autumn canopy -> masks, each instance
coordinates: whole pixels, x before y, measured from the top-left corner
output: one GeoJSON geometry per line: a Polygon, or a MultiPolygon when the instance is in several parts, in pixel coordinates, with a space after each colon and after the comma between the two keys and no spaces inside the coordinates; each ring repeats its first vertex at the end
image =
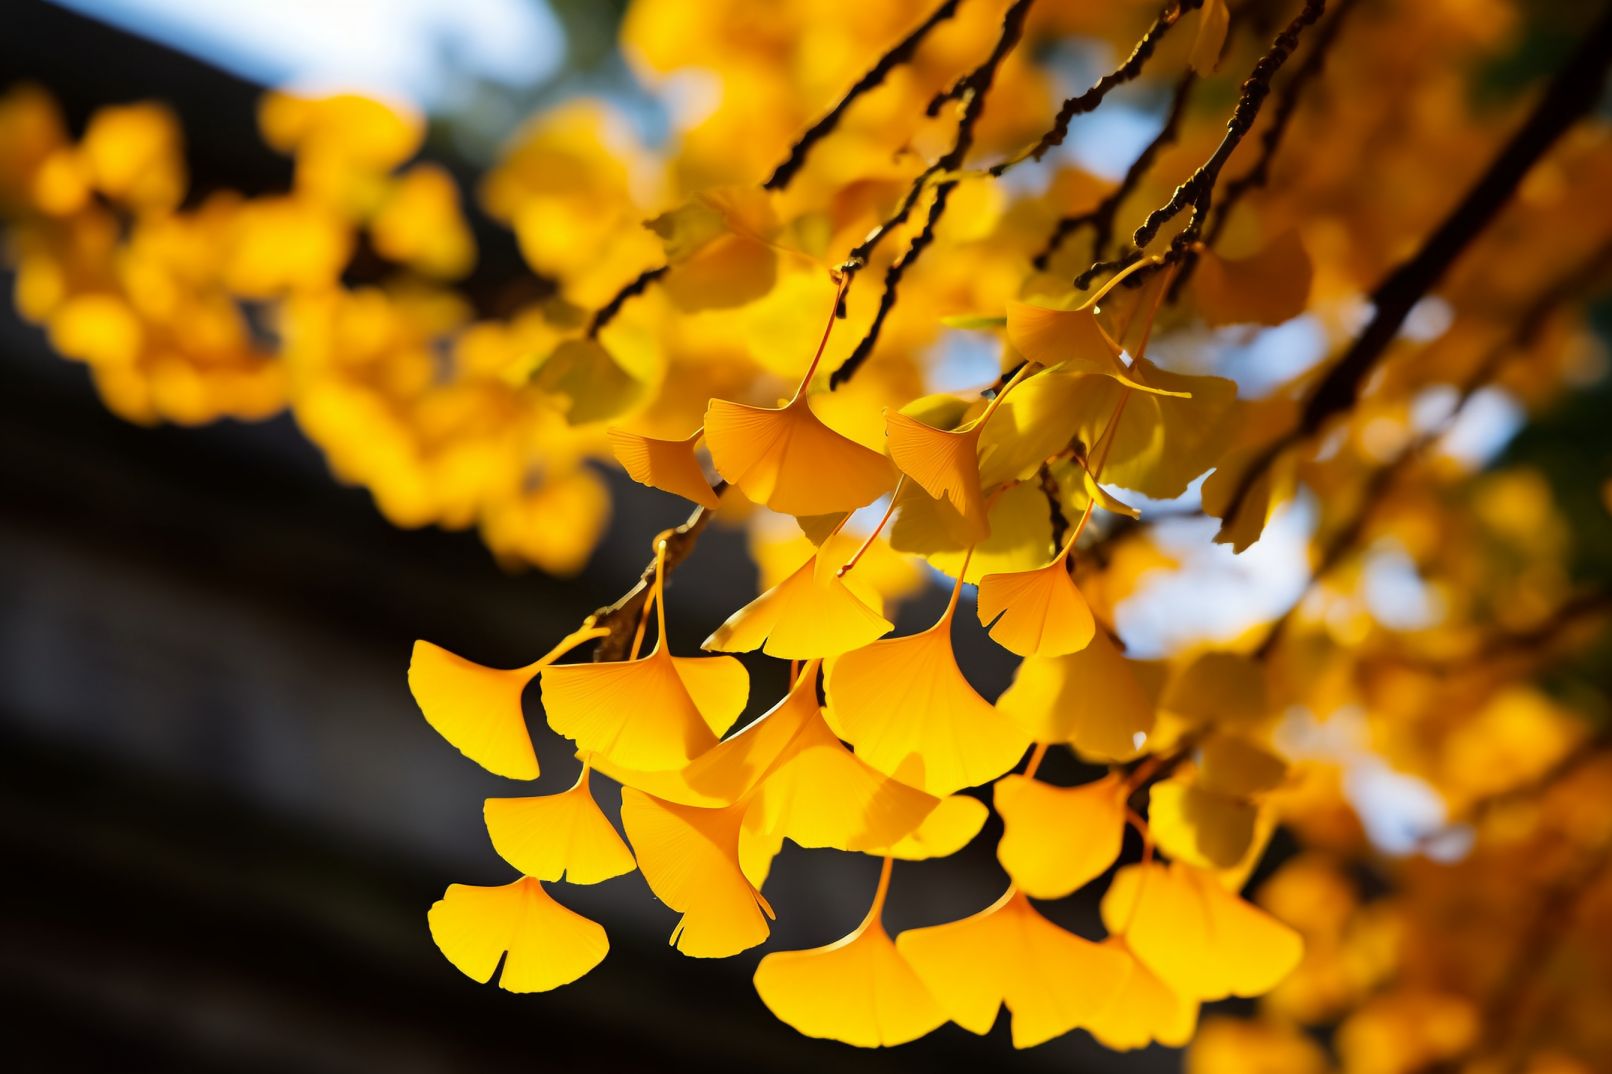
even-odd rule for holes
{"type": "Polygon", "coordinates": [[[421,639],[406,670],[419,711],[452,749],[510,783],[481,807],[507,883],[449,885],[425,922],[445,958],[473,980],[536,993],[576,982],[607,956],[609,926],[567,906],[568,890],[637,874],[683,956],[750,959],[759,1002],[799,1033],[868,1048],[904,1044],[951,1024],[1026,1049],[1081,1029],[1107,1049],[1188,1048],[1191,1071],[1591,1073],[1612,1057],[1612,809],[1607,614],[1612,608],[1612,457],[1604,427],[1568,465],[1544,457],[1609,416],[1602,299],[1612,276],[1612,132],[1603,109],[1612,12],[1515,0],[1229,0],[807,2],[632,0],[620,28],[620,52],[647,91],[680,101],[664,139],[643,138],[607,99],[573,98],[534,115],[472,189],[430,157],[421,115],[356,96],[266,95],[258,117],[263,141],[295,162],[287,190],[191,192],[182,129],[157,101],[107,107],[71,131],[44,88],[21,84],[0,95],[0,203],[18,307],[64,357],[85,364],[107,409],[145,425],[292,416],[341,482],[363,487],[397,526],[475,529],[499,561],[564,576],[583,569],[611,524],[611,481],[652,533],[640,582],[561,637],[529,637],[530,664],[505,669],[421,639]],[[770,872],[791,845],[864,856],[858,915],[804,950],[779,947],[770,872]],[[697,617],[676,573],[717,530],[744,533],[759,580],[749,600],[697,617]],[[516,301],[487,302],[471,215],[509,230],[525,263],[516,301]],[[890,926],[917,876],[989,894],[963,916],[890,926]],[[1260,580],[1282,556],[1295,565],[1280,594],[1260,580]],[[568,739],[560,771],[534,742],[568,739]],[[1014,671],[989,691],[983,654],[1014,671]]]}

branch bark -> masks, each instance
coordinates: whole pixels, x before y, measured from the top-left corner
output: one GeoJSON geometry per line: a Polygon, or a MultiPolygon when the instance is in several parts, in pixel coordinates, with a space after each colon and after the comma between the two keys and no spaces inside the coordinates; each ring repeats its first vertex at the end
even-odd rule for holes
{"type": "Polygon", "coordinates": [[[1382,281],[1371,296],[1374,313],[1366,327],[1306,398],[1298,425],[1255,457],[1240,477],[1228,502],[1225,519],[1235,519],[1256,482],[1281,453],[1320,431],[1330,418],[1353,407],[1362,385],[1397,334],[1410,310],[1440,281],[1451,266],[1496,217],[1532,167],[1571,126],[1596,107],[1612,56],[1612,7],[1604,8],[1526,119],[1483,174],[1417,252],[1382,281]]]}

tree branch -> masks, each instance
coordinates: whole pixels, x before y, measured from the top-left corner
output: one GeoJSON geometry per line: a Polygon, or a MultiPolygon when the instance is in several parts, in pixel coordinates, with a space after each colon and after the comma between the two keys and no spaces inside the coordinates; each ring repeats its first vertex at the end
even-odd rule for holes
{"type": "Polygon", "coordinates": [[[894,68],[910,61],[921,43],[936,26],[954,16],[960,0],[945,0],[928,17],[881,57],[874,65],[858,79],[834,107],[805,131],[763,185],[763,189],[773,191],[785,189],[803,164],[814,145],[834,130],[850,106],[860,97],[880,85],[894,68]]]}
{"type": "Polygon", "coordinates": [[[1075,117],[1095,110],[1112,90],[1138,77],[1159,43],[1185,12],[1201,7],[1203,0],[1172,0],[1159,13],[1122,64],[1101,78],[1082,94],[1065,100],[1056,115],[1052,126],[1034,145],[1019,155],[992,166],[988,171],[993,177],[999,176],[1009,168],[1026,159],[1038,161],[1053,148],[1062,144],[1075,117]]]}
{"type": "Polygon", "coordinates": [[[1397,334],[1410,310],[1436,285],[1457,258],[1497,216],[1530,169],[1573,124],[1596,106],[1612,55],[1612,8],[1610,4],[1584,34],[1576,51],[1554,78],[1534,109],[1484,173],[1412,258],[1397,267],[1372,293],[1373,317],[1359,336],[1306,399],[1298,425],[1255,457],[1239,478],[1228,503],[1225,519],[1235,519],[1254,484],[1282,452],[1320,431],[1329,418],[1352,407],[1365,380],[1397,334]]]}
{"type": "MultiPolygon", "coordinates": [[[[1004,15],[1001,33],[987,58],[960,81],[963,108],[952,147],[916,177],[894,213],[870,233],[866,239],[851,251],[839,270],[849,279],[866,266],[868,258],[883,238],[908,220],[932,178],[959,170],[973,144],[975,130],[1000,64],[1018,43],[1032,0],[1016,0],[1004,15]]],[[[933,240],[936,227],[944,213],[956,179],[943,179],[935,185],[935,192],[924,227],[887,271],[880,303],[871,326],[848,359],[830,375],[830,389],[837,387],[852,377],[873,350],[885,319],[896,300],[896,288],[905,272],[933,240]]],[[[846,314],[842,299],[839,316],[846,314]]]]}
{"type": "MultiPolygon", "coordinates": [[[[656,581],[657,558],[652,556],[636,584],[613,603],[595,610],[583,623],[583,628],[601,627],[611,632],[599,641],[593,655],[594,661],[619,661],[627,658],[645,604],[656,581]]],[[[713,511],[700,505],[683,524],[657,535],[654,544],[666,540],[665,569],[669,573],[692,553],[700,535],[708,523],[713,511]]],[[[727,487],[726,482],[718,482],[714,489],[719,497],[727,487]]]]}
{"type": "Polygon", "coordinates": [[[1089,211],[1060,218],[1041,249],[1032,258],[1032,265],[1038,271],[1044,271],[1062,244],[1082,227],[1091,226],[1093,237],[1092,256],[1101,257],[1112,238],[1115,218],[1124,200],[1133,193],[1161,150],[1175,141],[1191,90],[1196,80],[1195,73],[1189,70],[1177,82],[1161,129],[1133,161],[1118,186],[1089,211]]]}
{"type": "Polygon", "coordinates": [[[664,265],[645,270],[633,279],[622,286],[612,298],[595,312],[589,323],[586,333],[588,339],[595,339],[599,332],[615,318],[628,300],[643,293],[648,287],[666,274],[670,266],[664,265]]]}
{"type": "Polygon", "coordinates": [[[1271,81],[1295,48],[1304,30],[1319,19],[1325,10],[1325,0],[1306,0],[1303,10],[1276,36],[1269,50],[1259,59],[1243,84],[1222,140],[1210,158],[1179,186],[1165,204],[1152,212],[1132,235],[1133,250],[1115,261],[1097,261],[1075,279],[1074,288],[1084,290],[1097,275],[1129,267],[1141,258],[1142,252],[1164,225],[1185,210],[1191,210],[1187,225],[1173,238],[1166,263],[1177,263],[1197,237],[1211,204],[1214,187],[1226,162],[1252,127],[1269,92],[1271,81]]]}

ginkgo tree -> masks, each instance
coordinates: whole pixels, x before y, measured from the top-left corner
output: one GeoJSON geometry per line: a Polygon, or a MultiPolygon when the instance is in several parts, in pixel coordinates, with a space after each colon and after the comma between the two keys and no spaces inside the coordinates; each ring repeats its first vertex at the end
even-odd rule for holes
{"type": "Polygon", "coordinates": [[[20,86],[0,100],[0,184],[20,310],[89,371],[108,408],[136,422],[259,418],[288,408],[341,480],[364,486],[398,525],[477,526],[495,555],[561,573],[580,568],[609,521],[601,464],[659,492],[667,518],[639,583],[520,669],[494,668],[420,640],[407,679],[426,721],[469,760],[518,784],[540,777],[532,728],[568,740],[579,764],[568,789],[485,801],[490,846],[513,872],[505,886],[451,885],[427,914],[431,938],[464,975],[525,993],[576,981],[608,955],[607,932],[552,893],[640,872],[683,955],[723,959],[770,942],[769,869],[789,843],[879,859],[861,923],[811,950],[767,950],[754,969],[759,1001],[796,1031],[864,1047],[902,1045],[950,1023],[983,1035],[1004,1015],[1016,1048],[1083,1030],[1112,1050],[1189,1045],[1194,1071],[1592,1070],[1612,1049],[1600,1012],[1612,998],[1612,787],[1605,674],[1560,678],[1605,633],[1612,484],[1605,457],[1578,547],[1547,479],[1524,465],[1484,469],[1450,447],[1474,399],[1500,391],[1539,417],[1605,372],[1588,313],[1612,267],[1612,131],[1595,111],[1612,56],[1612,14],[1512,3],[955,0],[926,4],[633,1],[621,27],[622,52],[651,91],[696,72],[715,86],[709,112],[677,115],[666,146],[639,145],[604,101],[573,100],[534,117],[479,186],[481,210],[511,228],[544,296],[506,317],[484,317],[456,287],[476,258],[459,189],[420,149],[421,119],[356,97],[266,96],[262,136],[296,162],[287,193],[187,199],[181,131],[159,104],[107,107],[74,139],[42,89],[20,86]],[[1296,503],[1312,514],[1306,590],[1281,613],[1147,660],[1132,651],[1121,609],[1179,562],[1159,523],[1208,516],[1214,541],[1242,553],[1296,503]],[[667,580],[711,523],[747,529],[760,591],[709,630],[702,652],[672,650],[667,580]],[[884,923],[908,862],[956,855],[995,813],[1000,896],[971,915],[890,934],[884,923]],[[1443,798],[1446,818],[1393,854],[1363,826],[1359,782],[1386,771],[1422,780],[1443,798]],[[1069,152],[1087,114],[1140,101],[1159,115],[1152,138],[1107,179],[1069,152]],[[1440,608],[1433,623],[1398,625],[1372,605],[1374,563],[1406,556],[1440,608]],[[1021,660],[1006,692],[982,696],[954,639],[972,631],[1021,660]],[[1538,25],[1566,40],[1530,78],[1497,74],[1538,25]],[[1048,902],[1099,898],[1103,936],[1079,935],[1052,920],[1048,902]],[[937,577],[948,593],[939,617],[898,634],[897,609],[937,577]],[[981,383],[962,391],[941,372],[949,346],[986,355],[981,383]],[[1257,349],[1281,359],[1287,380],[1239,383],[1237,358],[1257,349]],[[1199,1018],[1206,1003],[1263,997],[1257,1019],[1199,1018]],[[781,696],[758,696],[750,675],[766,659],[789,664],[781,696]],[[1079,759],[1084,782],[1052,781],[1042,767],[1053,753],[1079,759]],[[347,271],[361,245],[390,268],[362,285],[347,271]],[[601,779],[622,786],[619,819],[593,797],[601,779]]]}

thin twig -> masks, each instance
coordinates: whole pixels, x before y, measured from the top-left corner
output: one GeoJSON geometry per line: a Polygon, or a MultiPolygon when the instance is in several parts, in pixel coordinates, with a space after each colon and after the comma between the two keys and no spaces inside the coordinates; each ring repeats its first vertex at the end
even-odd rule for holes
{"type": "Polygon", "coordinates": [[[1305,29],[1318,20],[1325,10],[1325,0],[1306,0],[1304,7],[1275,38],[1270,48],[1256,63],[1243,85],[1222,139],[1213,154],[1178,187],[1166,203],[1149,214],[1132,236],[1133,249],[1115,261],[1097,261],[1073,281],[1075,288],[1084,290],[1097,275],[1124,269],[1135,263],[1163,225],[1190,208],[1190,215],[1184,228],[1173,238],[1166,264],[1177,263],[1197,238],[1211,204],[1214,187],[1225,164],[1252,127],[1269,92],[1271,81],[1292,53],[1305,29]]]}
{"type": "Polygon", "coordinates": [[[1039,161],[1052,149],[1062,144],[1075,117],[1096,110],[1112,90],[1138,77],[1159,43],[1185,12],[1200,8],[1204,0],[1171,0],[1158,14],[1122,64],[1103,76],[1086,91],[1063,102],[1051,126],[1032,147],[1015,156],[992,166],[988,172],[993,176],[999,176],[1009,168],[1025,160],[1039,161]]]}
{"type": "Polygon", "coordinates": [[[814,145],[833,131],[851,105],[860,97],[880,85],[895,68],[910,61],[921,43],[936,26],[955,15],[959,0],[945,0],[927,18],[887,52],[857,80],[833,108],[803,133],[763,185],[763,189],[772,191],[785,189],[804,163],[814,145]]]}
{"type": "MultiPolygon", "coordinates": [[[[839,269],[849,279],[866,266],[869,257],[883,238],[908,220],[932,179],[958,170],[973,145],[975,131],[999,67],[1019,41],[1032,0],[1016,0],[1003,16],[1002,30],[989,55],[964,78],[963,105],[952,147],[915,178],[896,210],[850,253],[839,269]]],[[[896,301],[896,290],[903,275],[933,240],[936,228],[946,210],[956,179],[943,179],[934,184],[934,194],[924,226],[913,239],[904,254],[891,263],[886,272],[880,304],[869,328],[848,359],[829,377],[831,390],[851,378],[872,352],[886,318],[896,301]]],[[[845,312],[842,299],[840,314],[845,312]]]]}
{"type": "Polygon", "coordinates": [[[1196,80],[1195,73],[1189,70],[1177,82],[1163,124],[1156,135],[1132,162],[1118,186],[1089,211],[1060,218],[1041,249],[1032,258],[1032,265],[1038,271],[1044,271],[1052,258],[1065,241],[1083,227],[1092,228],[1094,257],[1101,257],[1112,238],[1115,218],[1124,200],[1133,193],[1161,150],[1175,141],[1191,90],[1196,80]]]}
{"type": "MultiPolygon", "coordinates": [[[[1247,171],[1227,181],[1203,232],[1203,245],[1214,246],[1237,204],[1253,189],[1264,186],[1268,182],[1271,164],[1290,125],[1305,90],[1323,71],[1326,60],[1348,14],[1357,5],[1357,0],[1339,0],[1332,15],[1319,29],[1309,52],[1282,87],[1274,105],[1270,120],[1261,133],[1258,158],[1247,171]]],[[[1189,250],[1177,278],[1172,282],[1171,299],[1185,287],[1196,265],[1196,253],[1189,250]]]]}
{"type": "Polygon", "coordinates": [[[1253,486],[1284,451],[1319,432],[1330,418],[1352,407],[1365,380],[1396,336],[1410,310],[1442,279],[1446,271],[1495,218],[1533,166],[1575,122],[1596,107],[1612,54],[1612,8],[1609,4],[1584,35],[1577,50],[1557,74],[1534,109],[1463,198],[1413,256],[1394,270],[1371,294],[1372,320],[1306,398],[1298,425],[1261,451],[1241,473],[1223,514],[1227,525],[1238,515],[1253,486]]]}
{"type": "Polygon", "coordinates": [[[589,323],[585,336],[590,339],[596,338],[599,332],[611,322],[628,300],[643,293],[649,285],[663,277],[670,268],[666,265],[647,269],[619,289],[615,295],[595,312],[589,323]]]}

